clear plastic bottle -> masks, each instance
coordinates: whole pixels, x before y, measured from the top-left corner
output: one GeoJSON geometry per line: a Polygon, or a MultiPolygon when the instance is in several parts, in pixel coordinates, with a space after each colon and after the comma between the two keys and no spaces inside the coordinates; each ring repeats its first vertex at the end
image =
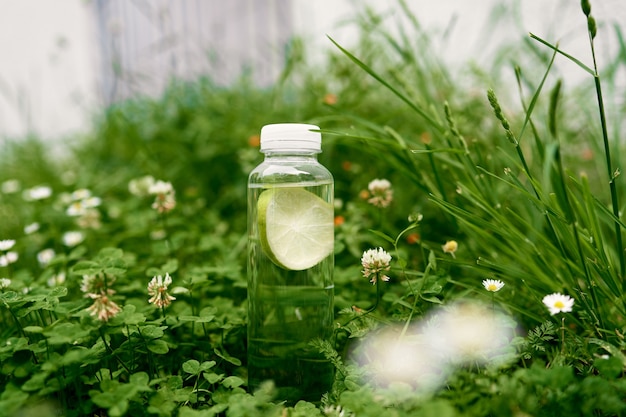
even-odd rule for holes
{"type": "Polygon", "coordinates": [[[249,174],[248,189],[248,380],[250,389],[254,390],[265,381],[272,380],[277,390],[278,399],[293,403],[302,400],[317,402],[331,387],[334,377],[333,366],[309,343],[315,339],[329,340],[332,334],[334,286],[333,282],[334,248],[333,178],[330,172],[317,161],[317,154],[321,152],[321,136],[316,125],[290,124],[265,125],[261,131],[261,152],[265,154],[265,160],[249,174]]]}

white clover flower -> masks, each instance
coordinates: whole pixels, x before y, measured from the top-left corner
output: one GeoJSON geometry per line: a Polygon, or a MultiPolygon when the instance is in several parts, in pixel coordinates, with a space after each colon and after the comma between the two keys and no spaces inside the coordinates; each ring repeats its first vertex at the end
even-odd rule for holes
{"type": "Polygon", "coordinates": [[[36,232],[40,229],[40,225],[38,222],[34,222],[34,223],[29,224],[24,227],[24,233],[28,235],[36,232]]]}
{"type": "Polygon", "coordinates": [[[128,185],[129,192],[134,195],[141,197],[148,195],[150,189],[155,182],[155,179],[151,176],[148,175],[143,177],[131,180],[128,185]]]}
{"type": "Polygon", "coordinates": [[[25,190],[25,191],[23,196],[25,200],[29,201],[40,200],[48,198],[52,195],[52,188],[47,186],[38,186],[25,190]]]}
{"type": "Polygon", "coordinates": [[[444,253],[449,253],[454,259],[455,255],[456,250],[457,252],[458,247],[458,243],[454,240],[448,240],[442,247],[442,249],[444,253]]]}
{"type": "Polygon", "coordinates": [[[4,194],[12,194],[17,192],[20,191],[21,185],[18,179],[11,179],[5,181],[1,184],[0,189],[4,194]]]}
{"type": "Polygon", "coordinates": [[[370,278],[371,284],[376,284],[378,278],[384,281],[389,281],[390,278],[382,273],[390,270],[391,255],[379,247],[378,249],[370,249],[364,252],[361,259],[361,263],[364,268],[362,272],[365,278],[370,278]]]}
{"type": "Polygon", "coordinates": [[[148,302],[158,307],[166,307],[170,305],[172,301],[176,299],[167,292],[169,284],[171,286],[172,280],[168,272],[164,278],[160,275],[153,277],[148,286],[148,293],[151,297],[148,302]]]}
{"type": "Polygon", "coordinates": [[[0,267],[5,267],[9,265],[9,262],[6,256],[7,255],[0,255],[0,267]]]}
{"type": "Polygon", "coordinates": [[[106,276],[101,273],[93,275],[83,275],[80,287],[81,292],[83,292],[85,298],[95,299],[102,295],[112,295],[117,292],[111,288],[116,279],[114,276],[106,276]]]}
{"type": "Polygon", "coordinates": [[[72,231],[64,233],[64,234],[62,238],[64,244],[69,247],[73,247],[83,242],[85,237],[83,233],[79,231],[72,231]]]}
{"type": "Polygon", "coordinates": [[[55,256],[56,254],[53,248],[46,248],[39,252],[37,255],[38,262],[40,263],[40,266],[45,267],[55,256]]]}
{"type": "Polygon", "coordinates": [[[491,279],[486,279],[481,282],[486,290],[492,292],[496,292],[500,290],[505,285],[503,281],[491,279]]]}
{"type": "Polygon", "coordinates": [[[172,193],[174,190],[172,185],[170,182],[166,182],[161,180],[159,180],[150,186],[148,190],[149,194],[155,195],[172,193]]]}
{"type": "Polygon", "coordinates": [[[94,208],[100,206],[102,201],[100,197],[93,196],[82,200],[82,202],[84,207],[89,208],[94,208]]]}
{"type": "Polygon", "coordinates": [[[91,316],[95,316],[98,320],[105,321],[105,322],[116,315],[121,311],[120,307],[107,296],[102,294],[98,294],[94,299],[94,303],[87,309],[91,316]]]}
{"type": "Polygon", "coordinates": [[[564,295],[560,293],[554,293],[545,296],[542,301],[546,306],[549,310],[551,315],[555,315],[561,312],[571,312],[573,308],[574,303],[574,299],[567,295],[564,295]]]}
{"type": "Polygon", "coordinates": [[[152,194],[156,196],[152,208],[156,210],[160,213],[166,213],[170,211],[174,208],[176,204],[175,195],[175,191],[171,183],[159,180],[153,184],[149,188],[149,194],[152,194]]]}
{"type": "Polygon", "coordinates": [[[17,241],[10,239],[6,239],[4,240],[0,240],[0,251],[7,251],[11,249],[17,241]]]}
{"type": "Polygon", "coordinates": [[[391,188],[391,184],[388,180],[384,179],[375,179],[368,184],[368,188],[370,195],[368,202],[374,206],[383,208],[388,207],[391,203],[393,199],[393,191],[391,188]]]}
{"type": "Polygon", "coordinates": [[[10,286],[11,284],[11,280],[7,278],[0,278],[0,289],[4,289],[10,286]]]}
{"type": "Polygon", "coordinates": [[[50,277],[47,281],[48,286],[53,287],[57,286],[62,285],[65,283],[66,279],[66,275],[63,271],[59,273],[54,275],[50,277]]]}

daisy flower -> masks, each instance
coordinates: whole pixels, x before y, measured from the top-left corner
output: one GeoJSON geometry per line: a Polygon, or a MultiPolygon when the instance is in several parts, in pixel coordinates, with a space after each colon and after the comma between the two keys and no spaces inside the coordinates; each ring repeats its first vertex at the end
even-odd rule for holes
{"type": "Polygon", "coordinates": [[[498,280],[490,279],[486,279],[481,282],[486,290],[492,292],[496,292],[500,290],[505,285],[502,281],[498,280]]]}
{"type": "Polygon", "coordinates": [[[545,296],[542,301],[546,306],[549,310],[551,315],[555,315],[561,312],[571,312],[574,304],[574,299],[567,295],[564,295],[560,293],[554,293],[545,296]]]}

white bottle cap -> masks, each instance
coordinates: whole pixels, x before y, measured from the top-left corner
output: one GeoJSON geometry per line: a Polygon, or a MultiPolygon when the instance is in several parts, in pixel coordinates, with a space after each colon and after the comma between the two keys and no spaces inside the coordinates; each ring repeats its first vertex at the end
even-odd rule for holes
{"type": "Polygon", "coordinates": [[[310,124],[288,123],[283,123],[279,124],[271,124],[263,126],[261,130],[260,141],[260,152],[283,151],[308,151],[316,153],[321,152],[321,135],[319,126],[310,124]]]}

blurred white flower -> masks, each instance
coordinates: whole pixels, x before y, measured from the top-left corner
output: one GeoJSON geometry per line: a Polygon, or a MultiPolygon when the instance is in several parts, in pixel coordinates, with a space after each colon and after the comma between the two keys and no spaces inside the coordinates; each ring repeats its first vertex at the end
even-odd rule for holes
{"type": "Polygon", "coordinates": [[[51,248],[46,248],[39,252],[37,255],[38,262],[40,263],[40,266],[44,267],[54,258],[56,254],[54,250],[51,248]]]}
{"type": "Polygon", "coordinates": [[[80,227],[84,229],[90,228],[93,229],[97,229],[101,227],[101,216],[100,212],[95,208],[89,208],[84,211],[84,213],[76,219],[76,224],[80,227]]]}
{"type": "Polygon", "coordinates": [[[85,237],[83,233],[79,231],[71,231],[64,233],[62,237],[63,244],[69,247],[73,247],[83,242],[85,237]]]}
{"type": "Polygon", "coordinates": [[[325,406],[322,411],[325,417],[352,417],[355,415],[352,413],[348,412],[339,405],[328,405],[330,406],[325,406]]]}
{"type": "Polygon", "coordinates": [[[166,238],[167,236],[167,234],[165,230],[163,229],[158,229],[156,230],[152,230],[150,233],[150,238],[153,240],[161,240],[166,238]]]}
{"type": "Polygon", "coordinates": [[[40,228],[40,224],[36,222],[34,222],[24,227],[24,233],[28,235],[37,232],[40,228]]]}
{"type": "Polygon", "coordinates": [[[4,240],[0,240],[0,251],[7,251],[11,249],[17,241],[10,239],[6,239],[4,240]]]}
{"type": "Polygon", "coordinates": [[[62,285],[65,283],[66,279],[66,275],[63,271],[59,273],[54,275],[50,277],[47,281],[48,286],[53,287],[57,286],[62,285]]]}
{"type": "Polygon", "coordinates": [[[86,208],[83,204],[82,201],[73,201],[69,206],[66,211],[66,215],[74,217],[83,215],[85,212],[86,208]]]}
{"type": "Polygon", "coordinates": [[[152,184],[149,188],[149,193],[154,195],[161,194],[165,194],[173,192],[173,187],[171,183],[160,180],[159,180],[152,184]]]}
{"type": "Polygon", "coordinates": [[[131,180],[128,185],[128,188],[130,193],[139,197],[143,197],[148,195],[150,189],[155,182],[155,179],[151,176],[146,176],[131,180]]]}
{"type": "Polygon", "coordinates": [[[100,206],[102,201],[100,197],[93,196],[82,200],[83,204],[86,208],[94,208],[100,206]]]}
{"type": "Polygon", "coordinates": [[[52,188],[45,186],[38,186],[31,188],[24,191],[23,198],[28,201],[40,200],[48,198],[52,195],[52,188]]]}
{"type": "Polygon", "coordinates": [[[11,285],[11,280],[7,278],[0,278],[0,289],[4,289],[11,285]]]}
{"type": "Polygon", "coordinates": [[[383,281],[389,281],[390,278],[382,273],[390,270],[390,263],[392,258],[390,254],[389,254],[381,248],[377,249],[370,249],[364,252],[361,259],[361,263],[364,269],[362,271],[365,278],[370,278],[371,284],[376,284],[377,279],[381,279],[383,281]]]}
{"type": "Polygon", "coordinates": [[[85,228],[89,227],[96,228],[100,226],[99,217],[100,219],[100,214],[95,208],[101,204],[101,199],[92,195],[91,191],[87,189],[80,189],[73,192],[70,197],[69,206],[67,207],[66,214],[72,217],[87,217],[87,219],[77,221],[81,227],[85,228]]]}
{"type": "Polygon", "coordinates": [[[18,253],[13,251],[10,251],[5,254],[5,257],[9,265],[10,264],[14,263],[19,259],[19,255],[18,253]]]}
{"type": "Polygon", "coordinates": [[[361,345],[351,353],[352,358],[364,372],[364,377],[368,384],[372,383],[379,386],[386,386],[399,382],[413,385],[419,390],[431,390],[440,386],[446,377],[446,366],[438,352],[434,351],[425,338],[413,330],[402,336],[402,331],[400,327],[393,326],[385,328],[381,331],[376,331],[365,336],[361,345]]]}
{"type": "Polygon", "coordinates": [[[19,180],[15,179],[11,179],[5,181],[1,184],[0,189],[4,194],[12,194],[17,192],[20,191],[21,185],[19,180]]]}
{"type": "Polygon", "coordinates": [[[166,213],[174,209],[176,205],[175,195],[175,191],[171,183],[159,180],[153,184],[149,188],[149,193],[155,196],[155,200],[153,204],[152,203],[152,208],[156,210],[160,213],[166,213]]]}
{"type": "Polygon", "coordinates": [[[505,285],[503,281],[491,279],[486,279],[481,282],[486,290],[492,292],[496,292],[500,290],[505,285]]]}
{"type": "Polygon", "coordinates": [[[351,357],[364,372],[364,379],[377,385],[388,386],[398,382],[408,384],[420,390],[430,391],[439,387],[457,366],[486,364],[503,367],[509,359],[514,360],[515,349],[511,346],[511,342],[516,335],[516,324],[511,318],[480,304],[469,302],[458,302],[448,306],[435,309],[428,316],[406,328],[402,326],[389,326],[369,333],[358,346],[351,350],[351,357]]]}
{"type": "Polygon", "coordinates": [[[83,200],[89,198],[92,194],[90,190],[88,189],[82,188],[84,189],[79,189],[72,192],[71,195],[72,200],[76,201],[79,200],[83,200]]]}
{"type": "Polygon", "coordinates": [[[391,187],[391,183],[385,179],[375,179],[368,184],[368,189],[370,196],[368,202],[374,206],[383,208],[388,207],[391,203],[393,199],[393,191],[391,187]]]}
{"type": "Polygon", "coordinates": [[[546,306],[549,310],[551,315],[557,314],[561,312],[571,312],[573,308],[574,303],[574,299],[567,295],[564,295],[560,293],[552,293],[554,294],[547,295],[541,300],[546,306]]]}
{"type": "Polygon", "coordinates": [[[435,350],[445,355],[448,361],[454,364],[471,362],[486,363],[503,354],[515,334],[512,322],[500,313],[496,312],[492,309],[477,303],[469,302],[458,302],[436,312],[433,318],[433,324],[424,332],[435,350]]]}

